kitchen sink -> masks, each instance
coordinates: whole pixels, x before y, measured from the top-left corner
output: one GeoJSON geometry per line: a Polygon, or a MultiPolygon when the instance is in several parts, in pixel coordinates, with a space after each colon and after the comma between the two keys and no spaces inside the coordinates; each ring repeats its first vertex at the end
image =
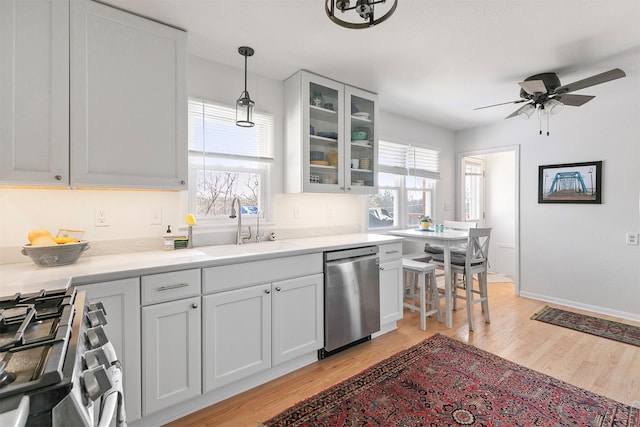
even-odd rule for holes
{"type": "Polygon", "coordinates": [[[289,251],[304,248],[304,246],[286,241],[265,241],[260,243],[248,243],[241,245],[225,245],[204,247],[196,248],[197,250],[206,255],[217,258],[268,253],[275,252],[289,251]]]}

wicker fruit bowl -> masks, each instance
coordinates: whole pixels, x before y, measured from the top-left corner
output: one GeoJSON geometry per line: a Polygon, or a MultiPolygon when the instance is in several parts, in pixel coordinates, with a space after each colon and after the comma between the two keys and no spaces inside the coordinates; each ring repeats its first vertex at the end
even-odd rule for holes
{"type": "Polygon", "coordinates": [[[75,263],[83,252],[90,248],[88,241],[84,240],[76,243],[69,243],[45,246],[33,246],[29,244],[23,246],[21,253],[26,256],[29,256],[36,265],[46,267],[67,265],[75,263]]]}

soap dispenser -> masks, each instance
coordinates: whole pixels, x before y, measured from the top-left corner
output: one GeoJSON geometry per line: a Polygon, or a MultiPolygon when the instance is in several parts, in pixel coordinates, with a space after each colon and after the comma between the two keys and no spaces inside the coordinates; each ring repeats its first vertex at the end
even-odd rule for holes
{"type": "Polygon", "coordinates": [[[172,235],[172,231],[170,227],[170,225],[168,225],[168,227],[164,236],[164,240],[163,247],[164,250],[169,251],[174,250],[174,236],[172,235]]]}

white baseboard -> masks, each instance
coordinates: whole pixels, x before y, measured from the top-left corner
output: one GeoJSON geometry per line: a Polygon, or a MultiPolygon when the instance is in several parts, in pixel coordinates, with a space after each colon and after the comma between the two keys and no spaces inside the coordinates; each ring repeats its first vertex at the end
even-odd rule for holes
{"type": "Polygon", "coordinates": [[[603,307],[595,306],[587,304],[584,304],[569,300],[560,299],[534,293],[520,291],[520,296],[533,299],[565,306],[607,315],[633,321],[640,322],[640,314],[608,309],[603,307]]]}

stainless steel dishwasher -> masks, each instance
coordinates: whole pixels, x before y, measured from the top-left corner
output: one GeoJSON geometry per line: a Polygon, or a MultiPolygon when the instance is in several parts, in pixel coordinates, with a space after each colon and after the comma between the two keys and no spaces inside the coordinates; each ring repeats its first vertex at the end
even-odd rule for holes
{"type": "Polygon", "coordinates": [[[377,245],[357,248],[324,252],[325,298],[324,317],[325,347],[318,352],[320,359],[363,341],[370,339],[371,334],[380,330],[379,258],[377,245]]]}

